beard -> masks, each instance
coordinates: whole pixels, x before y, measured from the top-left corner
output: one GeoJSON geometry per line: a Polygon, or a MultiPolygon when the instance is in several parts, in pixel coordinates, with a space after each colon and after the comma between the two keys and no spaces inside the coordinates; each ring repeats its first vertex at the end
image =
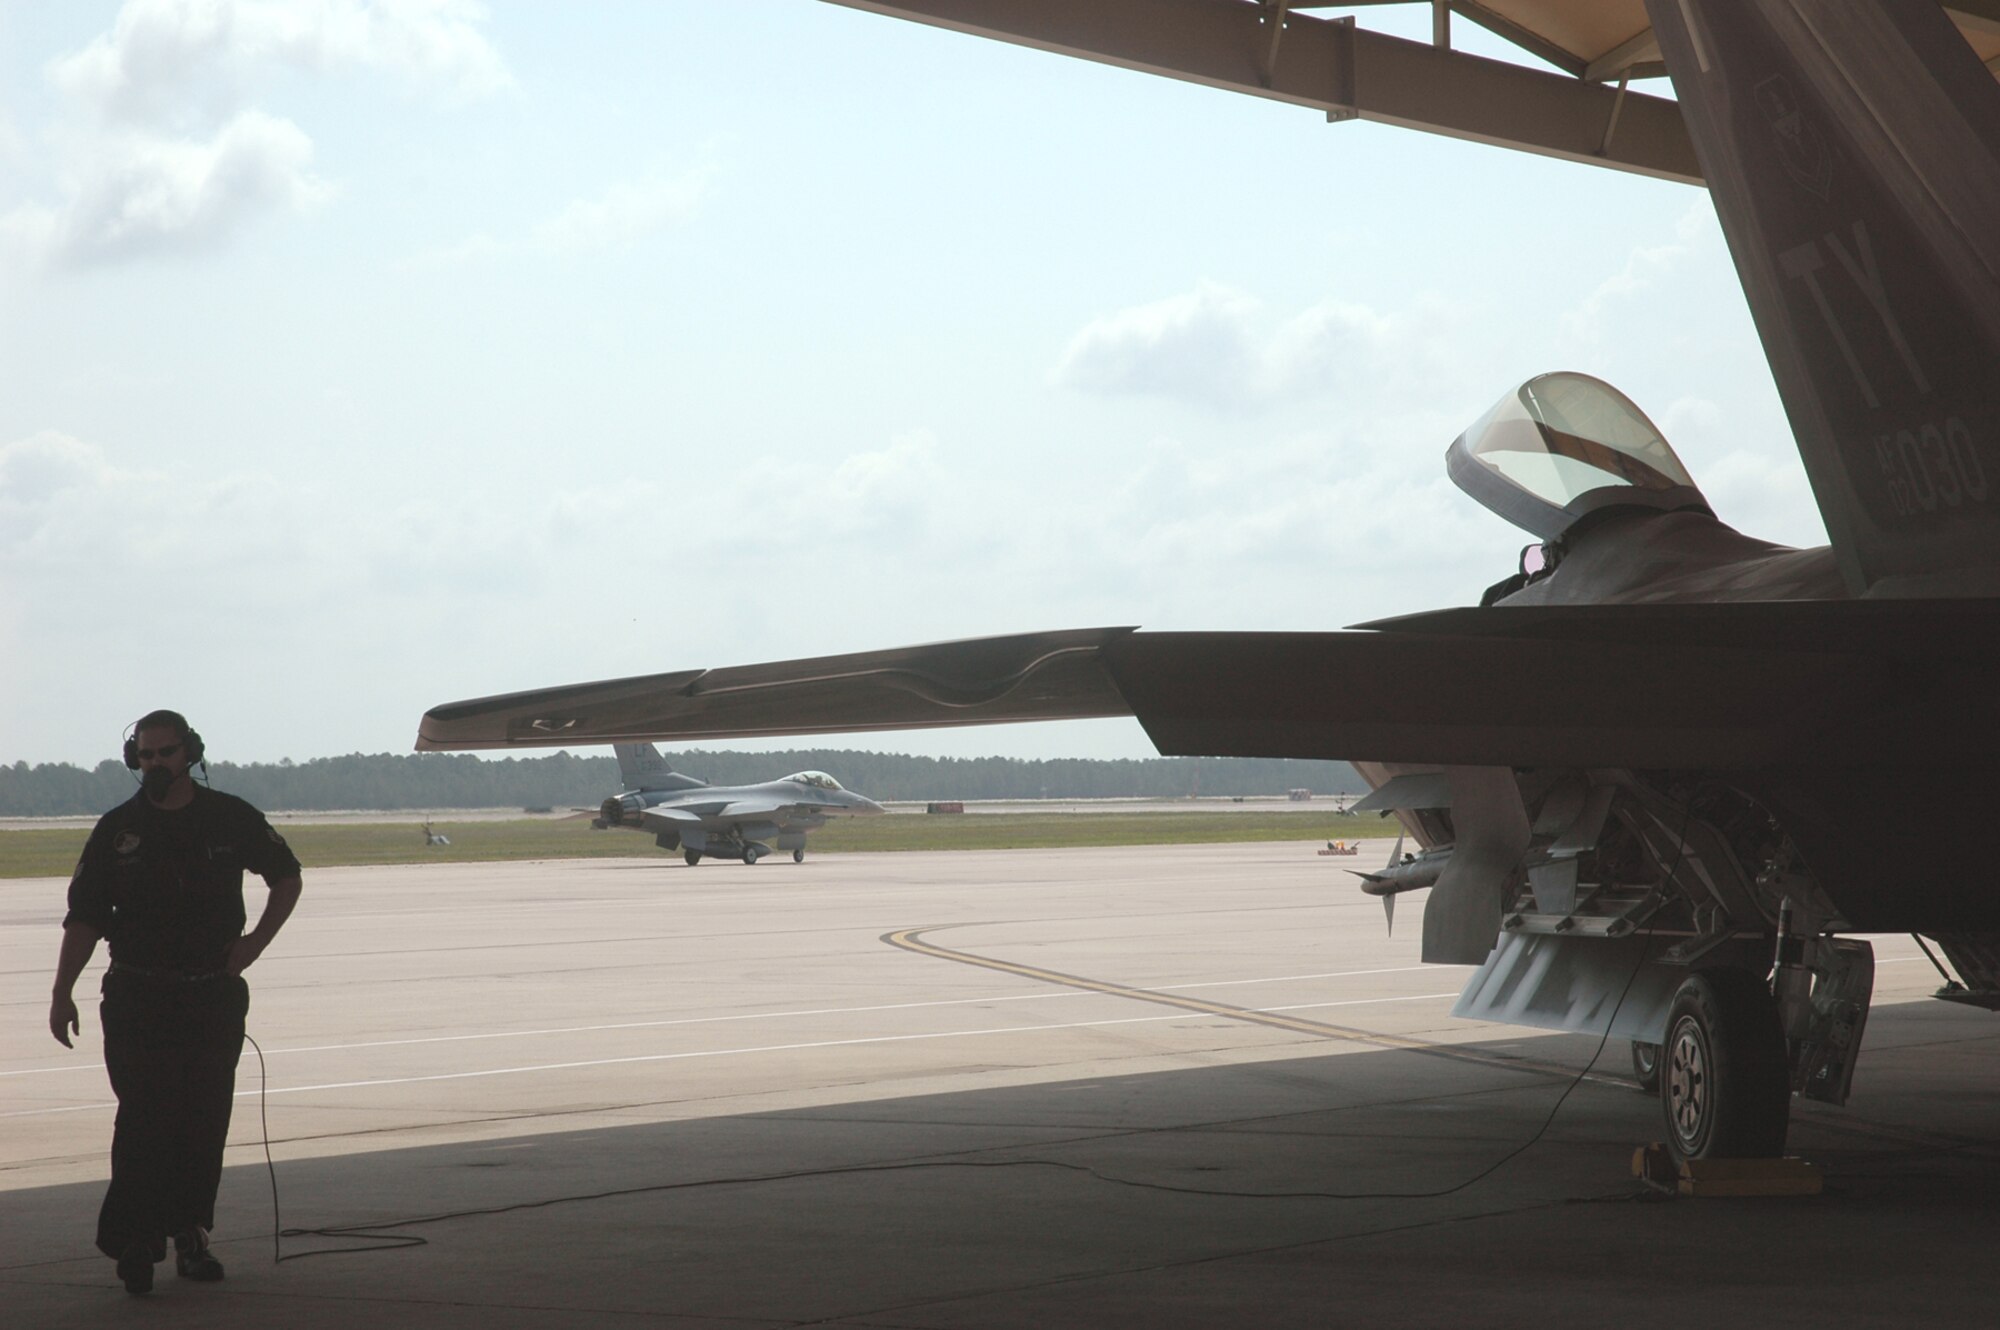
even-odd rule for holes
{"type": "Polygon", "coordinates": [[[142,775],[142,787],[149,798],[157,802],[164,798],[177,779],[176,773],[164,767],[151,767],[142,775]]]}

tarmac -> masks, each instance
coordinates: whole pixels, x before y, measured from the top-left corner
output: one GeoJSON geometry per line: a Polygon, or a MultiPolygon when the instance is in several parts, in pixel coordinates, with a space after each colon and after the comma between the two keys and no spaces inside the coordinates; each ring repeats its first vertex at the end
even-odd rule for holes
{"type": "Polygon", "coordinates": [[[153,1296],[129,1297],[90,1243],[113,1119],[90,1001],[76,1051],[52,1042],[44,1020],[65,884],[45,878],[0,883],[0,1325],[271,1327],[858,1327],[1484,1325],[1989,1325],[2000,1296],[1999,1016],[1928,1000],[1939,979],[1909,938],[1879,938],[1876,1002],[1850,1107],[1798,1106],[1791,1149],[1825,1169],[1826,1192],[1800,1198],[1669,1199],[1630,1177],[1632,1149],[1661,1135],[1658,1102],[1633,1087],[1625,1044],[1452,1020],[1462,970],[1416,963],[1420,910],[1407,901],[1396,937],[1343,870],[1380,861],[1321,858],[1304,842],[1253,845],[837,856],[688,868],[675,858],[311,870],[297,916],[251,975],[258,1056],[246,1051],[215,1237],[227,1281],[184,1284],[164,1265],[153,1296]],[[266,1130],[284,1229],[276,1243],[266,1130]]]}

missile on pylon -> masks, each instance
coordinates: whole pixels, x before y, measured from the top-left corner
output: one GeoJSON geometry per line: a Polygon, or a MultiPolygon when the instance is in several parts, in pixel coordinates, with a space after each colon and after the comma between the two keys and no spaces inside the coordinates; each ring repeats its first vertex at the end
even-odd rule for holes
{"type": "Polygon", "coordinates": [[[1453,847],[1449,845],[1434,847],[1417,854],[1403,854],[1404,837],[1400,835],[1385,867],[1375,872],[1348,871],[1362,879],[1361,888],[1364,893],[1382,898],[1385,914],[1385,921],[1389,934],[1393,936],[1394,897],[1404,892],[1428,888],[1435,884],[1450,859],[1453,847]]]}

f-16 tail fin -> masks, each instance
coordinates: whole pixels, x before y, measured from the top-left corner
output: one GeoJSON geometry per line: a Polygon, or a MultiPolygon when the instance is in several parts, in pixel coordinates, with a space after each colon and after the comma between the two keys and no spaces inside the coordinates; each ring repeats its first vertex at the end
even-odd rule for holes
{"type": "Polygon", "coordinates": [[[622,743],[614,745],[624,789],[645,791],[697,787],[705,784],[698,779],[674,772],[653,743],[622,743]]]}
{"type": "Polygon", "coordinates": [[[1788,0],[1647,0],[1648,10],[1843,573],[1855,595],[2000,595],[2000,87],[1935,0],[1819,4],[1788,0]]]}

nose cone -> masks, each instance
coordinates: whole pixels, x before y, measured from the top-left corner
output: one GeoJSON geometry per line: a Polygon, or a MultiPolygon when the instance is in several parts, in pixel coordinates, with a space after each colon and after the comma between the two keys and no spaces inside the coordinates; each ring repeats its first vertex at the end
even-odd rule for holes
{"type": "Polygon", "coordinates": [[[856,802],[853,812],[869,814],[878,814],[886,812],[885,808],[879,803],[864,796],[854,795],[856,802]]]}

